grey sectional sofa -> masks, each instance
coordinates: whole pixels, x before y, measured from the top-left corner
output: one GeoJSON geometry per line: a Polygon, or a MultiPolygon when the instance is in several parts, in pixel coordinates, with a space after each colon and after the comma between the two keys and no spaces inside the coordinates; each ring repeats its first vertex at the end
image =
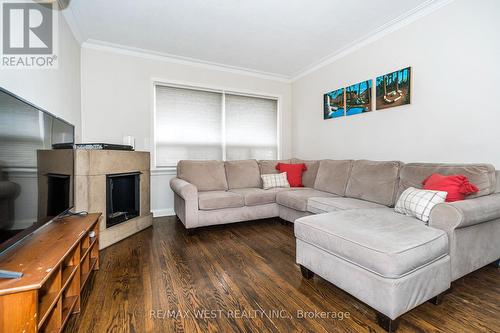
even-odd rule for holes
{"type": "Polygon", "coordinates": [[[500,258],[500,191],[497,185],[498,172],[489,164],[458,164],[404,163],[396,161],[342,160],[307,161],[293,159],[280,162],[306,163],[307,169],[303,175],[304,188],[281,188],[266,190],[261,189],[260,174],[277,173],[275,166],[280,161],[180,161],[177,168],[178,176],[169,182],[174,193],[175,212],[187,229],[210,225],[273,217],[277,216],[294,223],[297,249],[297,261],[305,278],[310,278],[316,273],[376,309],[379,314],[379,323],[389,331],[394,331],[399,316],[431,298],[435,299],[450,287],[450,282],[500,258]],[[464,174],[479,188],[479,192],[463,201],[439,204],[432,210],[428,226],[414,218],[395,213],[393,207],[399,195],[408,187],[421,187],[422,181],[433,173],[448,174],[464,174]]]}

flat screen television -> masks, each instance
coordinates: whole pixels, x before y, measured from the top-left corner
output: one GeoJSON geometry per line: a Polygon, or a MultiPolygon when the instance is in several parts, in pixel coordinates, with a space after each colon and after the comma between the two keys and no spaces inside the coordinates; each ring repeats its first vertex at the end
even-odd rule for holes
{"type": "Polygon", "coordinates": [[[0,255],[8,249],[57,217],[73,207],[74,159],[74,152],[71,148],[74,143],[74,126],[42,109],[0,87],[0,255]],[[53,145],[68,147],[68,149],[52,149],[53,145]]]}

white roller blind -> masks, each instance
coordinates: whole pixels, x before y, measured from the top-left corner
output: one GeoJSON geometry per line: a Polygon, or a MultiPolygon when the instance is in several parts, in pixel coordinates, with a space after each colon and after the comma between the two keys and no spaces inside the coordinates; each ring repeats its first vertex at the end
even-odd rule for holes
{"type": "Polygon", "coordinates": [[[211,159],[222,160],[222,93],[203,91],[181,88],[162,86],[156,85],[156,121],[155,125],[156,165],[160,167],[165,166],[175,166],[180,159],[211,159]]]}
{"type": "Polygon", "coordinates": [[[277,159],[277,101],[270,99],[244,96],[229,94],[225,94],[226,153],[226,160],[257,159],[277,159]]]}
{"type": "Polygon", "coordinates": [[[228,93],[198,90],[186,88],[156,85],[156,96],[155,143],[156,153],[155,158],[157,167],[168,167],[175,166],[180,159],[196,159],[200,160],[209,159],[221,160],[252,159],[278,159],[278,141],[277,100],[265,98],[244,96],[228,93]]]}

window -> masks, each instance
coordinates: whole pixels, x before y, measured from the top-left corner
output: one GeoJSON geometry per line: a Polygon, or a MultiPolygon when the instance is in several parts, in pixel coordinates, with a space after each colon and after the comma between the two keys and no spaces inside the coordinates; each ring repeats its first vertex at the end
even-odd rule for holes
{"type": "Polygon", "coordinates": [[[157,167],[168,167],[175,166],[180,159],[205,159],[226,160],[249,159],[278,159],[278,124],[277,103],[275,99],[243,95],[220,91],[199,90],[172,86],[156,85],[155,90],[156,99],[155,140],[155,162],[157,167]]]}
{"type": "Polygon", "coordinates": [[[156,121],[155,126],[156,166],[175,166],[178,160],[185,159],[212,159],[221,160],[223,156],[222,145],[222,95],[219,93],[162,86],[156,85],[156,121]]]}
{"type": "Polygon", "coordinates": [[[225,94],[225,124],[226,160],[256,159],[277,159],[277,101],[268,99],[235,95],[229,94],[225,94]]]}

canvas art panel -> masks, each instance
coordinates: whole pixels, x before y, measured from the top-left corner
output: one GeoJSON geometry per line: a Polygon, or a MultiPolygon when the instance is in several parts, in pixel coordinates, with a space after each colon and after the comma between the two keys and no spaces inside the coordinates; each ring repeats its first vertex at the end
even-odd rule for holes
{"type": "Polygon", "coordinates": [[[411,66],[388,74],[380,76],[376,78],[376,109],[378,110],[410,104],[411,88],[411,66]]]}
{"type": "Polygon", "coordinates": [[[339,89],[335,90],[328,93],[324,94],[324,119],[328,119],[341,117],[345,115],[345,100],[344,87],[339,89]]]}
{"type": "Polygon", "coordinates": [[[346,114],[347,116],[364,113],[372,111],[372,80],[367,80],[350,86],[346,88],[346,114]]]}

